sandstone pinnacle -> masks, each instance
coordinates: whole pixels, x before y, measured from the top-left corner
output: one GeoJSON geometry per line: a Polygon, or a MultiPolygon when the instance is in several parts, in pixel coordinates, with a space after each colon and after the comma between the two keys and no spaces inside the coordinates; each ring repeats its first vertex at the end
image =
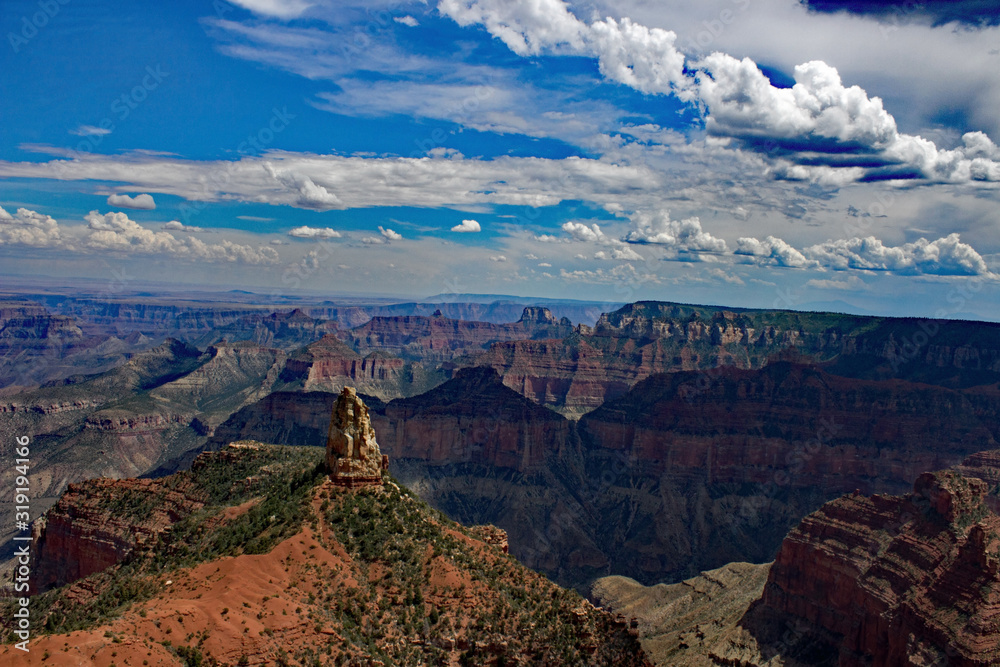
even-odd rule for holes
{"type": "Polygon", "coordinates": [[[353,387],[345,387],[334,404],[327,441],[326,464],[334,483],[349,487],[382,484],[382,472],[387,468],[388,457],[382,455],[375,437],[375,433],[370,421],[367,407],[357,394],[353,387]]]}

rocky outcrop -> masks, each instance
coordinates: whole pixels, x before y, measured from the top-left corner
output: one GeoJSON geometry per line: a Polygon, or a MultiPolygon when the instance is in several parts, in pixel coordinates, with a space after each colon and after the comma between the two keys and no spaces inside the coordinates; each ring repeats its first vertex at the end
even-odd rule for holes
{"type": "Polygon", "coordinates": [[[334,405],[326,445],[326,466],[335,485],[352,488],[370,485],[381,485],[384,471],[388,469],[388,457],[381,454],[365,403],[358,397],[354,388],[345,386],[334,405]]]}
{"type": "Polygon", "coordinates": [[[495,526],[489,525],[484,525],[480,526],[474,526],[469,529],[472,534],[485,543],[496,547],[506,554],[509,550],[508,537],[506,531],[495,526]]]}
{"type": "Polygon", "coordinates": [[[419,363],[409,362],[381,351],[372,352],[363,356],[332,335],[327,335],[319,341],[300,350],[289,357],[280,376],[281,382],[288,386],[300,387],[307,391],[321,390],[338,393],[344,386],[354,386],[364,393],[386,399],[412,395],[426,390],[445,379],[440,371],[429,371],[419,363]]]}
{"type": "Polygon", "coordinates": [[[983,501],[990,487],[980,479],[965,477],[952,471],[921,474],[910,496],[865,496],[857,493],[832,501],[807,518],[787,536],[771,570],[757,618],[796,618],[808,624],[809,631],[826,639],[842,667],[948,664],[964,667],[995,665],[1000,661],[1000,542],[1000,517],[988,511],[983,501]]]}
{"type": "Polygon", "coordinates": [[[189,485],[167,487],[162,480],[134,479],[120,480],[97,479],[70,485],[59,501],[36,525],[36,539],[32,550],[34,561],[31,580],[32,594],[44,592],[99,572],[128,558],[135,550],[152,546],[160,534],[180,519],[203,506],[203,498],[189,485]]]}

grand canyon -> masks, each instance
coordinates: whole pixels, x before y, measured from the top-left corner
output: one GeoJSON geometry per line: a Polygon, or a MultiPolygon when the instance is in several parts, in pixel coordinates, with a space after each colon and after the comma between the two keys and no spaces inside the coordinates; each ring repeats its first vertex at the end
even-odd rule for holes
{"type": "Polygon", "coordinates": [[[213,0],[209,2],[3,0],[0,26],[0,667],[1000,667],[1000,0],[213,0]]]}
{"type": "MultiPolygon", "coordinates": [[[[1000,636],[990,620],[1000,467],[1000,356],[994,324],[638,302],[604,313],[586,324],[530,303],[509,323],[448,318],[437,304],[429,315],[377,315],[353,327],[302,307],[250,313],[202,312],[194,326],[185,308],[133,321],[135,348],[115,347],[121,359],[91,353],[121,339],[101,312],[64,314],[23,298],[8,301],[3,340],[22,355],[58,354],[72,363],[45,369],[51,378],[6,394],[0,412],[7,431],[33,433],[32,487],[36,492],[31,590],[48,660],[140,661],[189,664],[195,654],[221,663],[312,660],[309,656],[447,663],[612,664],[710,665],[991,664],[1000,636]],[[338,395],[351,391],[387,464],[377,490],[337,486],[317,458],[338,418],[338,395]],[[524,580],[566,600],[550,631],[573,637],[573,659],[546,652],[524,580]],[[373,606],[350,622],[343,615],[342,596],[373,606]],[[329,507],[361,513],[346,535],[329,507]],[[236,593],[233,576],[252,568],[257,584],[236,593]],[[522,601],[476,620],[473,612],[513,597],[522,601]],[[416,616],[438,618],[428,629],[405,615],[419,596],[416,616]],[[379,547],[371,535],[405,541],[407,547],[379,547]],[[277,625],[266,619],[298,609],[277,625]]],[[[4,554],[11,573],[17,544],[8,532],[4,554]]],[[[488,312],[482,304],[450,305],[457,310],[488,312]]]]}

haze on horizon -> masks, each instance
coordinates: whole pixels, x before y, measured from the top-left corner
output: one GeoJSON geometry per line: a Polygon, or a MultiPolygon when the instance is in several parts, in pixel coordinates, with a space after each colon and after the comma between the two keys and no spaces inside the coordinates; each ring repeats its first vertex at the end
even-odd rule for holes
{"type": "Polygon", "coordinates": [[[513,294],[619,302],[648,299],[790,309],[842,302],[872,313],[996,319],[1000,262],[997,207],[1000,178],[1000,29],[996,15],[938,0],[886,10],[881,3],[739,0],[658,3],[471,0],[341,2],[278,0],[118,4],[98,1],[8,2],[0,53],[0,274],[16,277],[82,278],[190,285],[226,285],[266,294],[375,293],[422,297],[444,293],[513,294]]]}

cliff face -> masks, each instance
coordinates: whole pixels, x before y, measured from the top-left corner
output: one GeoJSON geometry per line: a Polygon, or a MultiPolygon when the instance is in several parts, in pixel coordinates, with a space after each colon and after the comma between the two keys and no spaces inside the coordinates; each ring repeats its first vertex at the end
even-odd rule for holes
{"type": "Polygon", "coordinates": [[[289,352],[319,340],[325,335],[337,333],[337,322],[310,317],[300,309],[295,309],[289,312],[257,312],[245,315],[231,323],[215,327],[192,342],[199,346],[208,346],[223,340],[230,342],[245,341],[289,352]]]}
{"type": "Polygon", "coordinates": [[[363,353],[379,350],[413,359],[428,361],[446,361],[464,354],[480,352],[494,342],[538,338],[561,338],[572,332],[573,328],[568,319],[557,320],[547,308],[526,307],[517,322],[500,324],[488,322],[458,320],[445,317],[439,311],[430,316],[375,317],[363,325],[344,333],[344,337],[354,348],[363,353]]]}
{"type": "Polygon", "coordinates": [[[363,356],[332,335],[327,336],[295,353],[289,357],[279,379],[286,385],[297,386],[308,391],[318,390],[338,392],[346,386],[353,386],[364,393],[387,399],[419,393],[440,382],[444,375],[439,371],[430,371],[420,364],[407,361],[380,351],[363,356]]]}
{"type": "Polygon", "coordinates": [[[388,458],[381,453],[369,416],[368,408],[353,388],[345,387],[334,404],[326,444],[326,467],[334,484],[351,488],[382,484],[384,471],[388,469],[388,458]]]}
{"type": "Polygon", "coordinates": [[[632,385],[655,373],[714,368],[722,365],[756,370],[781,357],[828,365],[832,373],[848,377],[877,380],[900,379],[957,388],[996,383],[1000,378],[1000,325],[990,323],[850,316],[826,313],[729,309],[655,302],[639,302],[602,315],[592,330],[585,327],[559,341],[516,341],[495,343],[488,352],[465,359],[463,363],[492,365],[504,378],[505,384],[542,405],[551,406],[570,416],[578,416],[627,391],[632,385]]]}
{"type": "Polygon", "coordinates": [[[866,496],[855,494],[830,502],[804,520],[784,541],[764,590],[761,615],[799,619],[826,638],[842,667],[945,664],[965,667],[995,665],[1000,658],[1000,625],[996,621],[1000,600],[1000,517],[987,510],[983,500],[991,488],[985,482],[949,471],[921,475],[909,496],[866,496]]]}
{"type": "Polygon", "coordinates": [[[102,571],[124,560],[137,549],[151,547],[158,536],[181,518],[204,506],[204,498],[189,483],[172,489],[161,480],[122,480],[96,479],[69,486],[58,502],[35,527],[36,539],[33,550],[34,562],[31,581],[33,595],[64,585],[102,571]]]}
{"type": "Polygon", "coordinates": [[[0,301],[0,388],[11,385],[24,387],[34,385],[60,375],[60,367],[64,365],[62,360],[86,347],[87,342],[83,333],[72,318],[52,314],[41,305],[25,301],[0,301]]]}
{"type": "Polygon", "coordinates": [[[817,367],[779,361],[759,370],[717,369],[710,373],[687,372],[655,375],[637,384],[628,394],[606,403],[580,420],[581,435],[601,447],[636,457],[650,475],[677,474],[682,470],[703,470],[711,483],[771,484],[788,487],[807,485],[830,495],[860,490],[904,491],[921,472],[955,465],[974,450],[992,446],[1000,436],[1000,394],[993,390],[961,391],[907,382],[859,380],[832,375],[817,367]]]}
{"type": "Polygon", "coordinates": [[[532,403],[503,385],[498,375],[490,368],[474,368],[460,370],[455,378],[421,396],[393,401],[385,406],[384,416],[374,418],[384,449],[392,458],[404,458],[432,465],[447,465],[473,463],[526,472],[541,467],[547,459],[559,457],[570,436],[570,424],[558,415],[532,403]]]}

